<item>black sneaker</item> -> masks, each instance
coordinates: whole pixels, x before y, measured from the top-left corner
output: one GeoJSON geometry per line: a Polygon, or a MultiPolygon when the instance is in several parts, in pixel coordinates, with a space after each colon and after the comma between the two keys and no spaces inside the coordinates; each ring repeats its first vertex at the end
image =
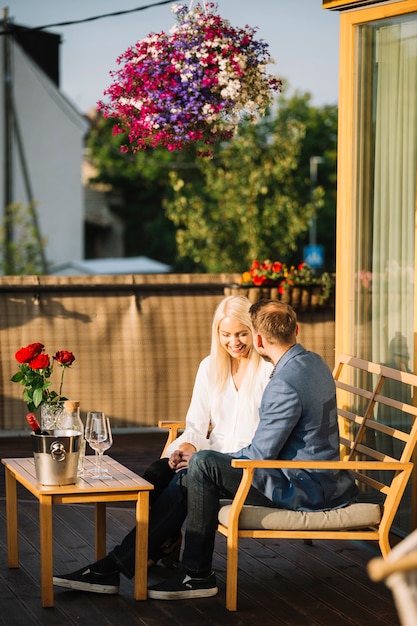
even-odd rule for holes
{"type": "Polygon", "coordinates": [[[148,597],[153,599],[168,600],[174,600],[194,598],[202,598],[214,596],[218,593],[214,571],[208,577],[202,578],[192,578],[183,570],[179,570],[177,574],[171,579],[152,586],[148,588],[148,597]]]}
{"type": "Polygon", "coordinates": [[[120,576],[119,572],[103,573],[96,572],[92,570],[91,565],[79,570],[65,575],[53,576],[53,584],[56,586],[76,590],[108,594],[115,594],[119,593],[120,576]]]}

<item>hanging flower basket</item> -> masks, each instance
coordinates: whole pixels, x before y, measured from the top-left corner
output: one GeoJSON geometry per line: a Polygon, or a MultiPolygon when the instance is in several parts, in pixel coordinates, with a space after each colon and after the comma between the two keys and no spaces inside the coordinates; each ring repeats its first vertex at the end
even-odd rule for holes
{"type": "MultiPolygon", "coordinates": [[[[217,5],[204,2],[204,7],[198,5],[193,9],[178,4],[171,7],[179,22],[167,33],[150,34],[130,48],[116,60],[121,69],[110,73],[115,82],[104,92],[110,100],[98,102],[98,111],[117,120],[113,133],[128,133],[128,144],[122,145],[122,151],[138,151],[149,147],[164,146],[169,150],[181,150],[197,143],[204,147],[233,136],[242,117],[262,115],[273,99],[272,92],[281,90],[281,81],[267,73],[266,64],[271,61],[267,44],[262,40],[255,40],[256,27],[237,28],[215,13],[217,5]]],[[[210,156],[210,150],[206,148],[200,154],[210,156]]]]}

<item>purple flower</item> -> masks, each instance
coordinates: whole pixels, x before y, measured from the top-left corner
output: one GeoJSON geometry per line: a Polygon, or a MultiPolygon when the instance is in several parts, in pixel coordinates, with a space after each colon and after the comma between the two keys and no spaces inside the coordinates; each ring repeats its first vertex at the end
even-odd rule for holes
{"type": "Polygon", "coordinates": [[[110,98],[107,103],[100,101],[98,107],[105,116],[116,119],[115,132],[127,132],[130,145],[123,145],[122,151],[135,151],[159,145],[166,146],[169,150],[183,149],[196,142],[209,145],[233,135],[243,114],[254,116],[263,114],[272,100],[272,92],[281,89],[281,81],[266,73],[266,65],[270,59],[267,44],[254,38],[256,29],[247,26],[243,29],[235,28],[215,13],[216,5],[209,3],[204,11],[199,5],[190,12],[184,5],[175,5],[171,8],[176,15],[178,23],[169,33],[151,34],[131,47],[117,59],[120,69],[110,73],[115,81],[104,93],[110,98]]]}

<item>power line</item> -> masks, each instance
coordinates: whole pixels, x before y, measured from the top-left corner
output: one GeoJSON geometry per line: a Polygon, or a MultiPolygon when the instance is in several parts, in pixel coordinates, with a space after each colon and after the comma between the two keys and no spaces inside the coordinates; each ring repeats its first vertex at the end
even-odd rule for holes
{"type": "MultiPolygon", "coordinates": [[[[19,27],[19,31],[38,31],[57,27],[68,26],[94,21],[105,18],[119,16],[152,8],[158,6],[168,4],[173,2],[173,0],[161,0],[161,1],[139,7],[132,9],[114,12],[77,20],[56,23],[34,27],[19,27]]],[[[10,31],[0,31],[0,36],[14,34],[10,31]]]]}

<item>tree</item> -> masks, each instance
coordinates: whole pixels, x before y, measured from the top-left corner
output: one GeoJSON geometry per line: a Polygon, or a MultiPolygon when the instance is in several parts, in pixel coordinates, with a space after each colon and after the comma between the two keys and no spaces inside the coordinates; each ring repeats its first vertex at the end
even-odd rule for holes
{"type": "Polygon", "coordinates": [[[46,241],[40,238],[37,225],[34,221],[34,217],[35,206],[30,206],[24,207],[18,203],[14,203],[8,206],[4,223],[0,228],[0,247],[3,253],[0,262],[0,272],[9,275],[40,275],[45,274],[45,260],[44,255],[45,245],[46,241]],[[13,233],[13,238],[11,241],[7,233],[8,225],[13,233]]]}
{"type": "Polygon", "coordinates": [[[322,205],[323,190],[317,187],[311,199],[309,182],[299,171],[299,161],[306,136],[306,124],[295,116],[291,116],[283,101],[276,114],[271,113],[254,125],[247,122],[242,124],[239,134],[227,143],[217,146],[212,160],[200,160],[201,178],[189,181],[175,172],[171,172],[171,182],[174,192],[174,199],[166,203],[167,214],[176,227],[176,237],[179,257],[191,259],[198,270],[211,272],[244,271],[254,258],[272,258],[286,261],[297,248],[297,240],[308,228],[312,215],[322,205]]]}
{"type": "MultiPolygon", "coordinates": [[[[335,263],[336,219],[337,145],[338,111],[337,105],[325,105],[321,107],[312,107],[310,94],[295,92],[290,98],[280,97],[278,101],[279,107],[279,114],[284,123],[295,119],[300,121],[306,126],[306,131],[301,148],[297,172],[304,190],[304,201],[308,200],[310,192],[310,157],[317,156],[322,158],[317,173],[317,184],[325,190],[323,202],[317,211],[317,243],[324,245],[326,268],[330,271],[334,271],[335,263]]],[[[308,243],[309,237],[308,232],[300,234],[297,243],[297,251],[292,260],[303,258],[303,246],[308,243]]]]}
{"type": "Polygon", "coordinates": [[[126,154],[120,151],[120,145],[126,140],[120,134],[113,136],[112,131],[114,120],[106,119],[99,115],[94,119],[87,142],[88,156],[97,171],[97,176],[90,182],[106,184],[122,198],[121,202],[110,202],[110,209],[122,219],[124,224],[125,256],[144,255],[173,265],[176,255],[175,232],[172,222],[166,217],[163,204],[172,192],[169,182],[169,173],[172,168],[195,168],[193,161],[195,157],[182,152],[170,153],[164,147],[135,154],[126,154]]]}
{"type": "Polygon", "coordinates": [[[336,106],[312,107],[310,94],[295,94],[290,98],[280,96],[275,107],[256,124],[242,122],[239,134],[229,141],[213,146],[213,160],[197,157],[193,151],[169,152],[165,148],[149,149],[136,155],[120,153],[120,144],[126,140],[119,135],[112,136],[113,121],[98,117],[91,131],[88,143],[89,155],[98,171],[97,182],[105,183],[121,193],[123,200],[120,207],[115,204],[112,208],[125,222],[126,255],[143,254],[170,264],[178,271],[240,272],[246,269],[254,258],[273,258],[290,264],[303,260],[303,245],[308,242],[308,230],[311,217],[316,213],[318,217],[317,240],[326,246],[327,269],[333,269],[335,243],[337,110],[336,106]],[[312,155],[323,157],[318,173],[319,186],[311,196],[310,159],[312,155]]]}

